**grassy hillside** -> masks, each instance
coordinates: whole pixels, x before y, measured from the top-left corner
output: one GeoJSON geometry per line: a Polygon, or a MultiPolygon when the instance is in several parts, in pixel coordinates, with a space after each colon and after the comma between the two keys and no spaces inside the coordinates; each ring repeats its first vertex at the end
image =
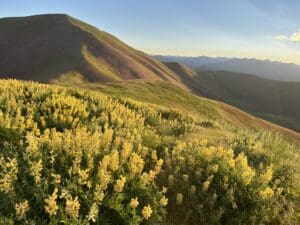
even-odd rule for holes
{"type": "Polygon", "coordinates": [[[182,64],[181,64],[174,62],[165,62],[162,64],[164,64],[171,70],[175,73],[180,81],[185,82],[188,78],[196,76],[197,74],[194,70],[182,64]]]}
{"type": "MultiPolygon", "coordinates": [[[[195,116],[203,121],[203,123],[207,122],[218,124],[222,124],[228,128],[225,129],[234,131],[235,133],[237,129],[251,128],[255,130],[258,129],[265,129],[274,132],[278,132],[287,138],[297,142],[300,142],[300,133],[285,128],[254,117],[236,108],[221,102],[210,100],[196,95],[190,92],[185,91],[178,87],[165,82],[149,81],[124,81],[102,84],[97,83],[81,85],[80,86],[90,89],[97,90],[118,98],[121,97],[126,97],[141,101],[159,105],[167,108],[171,107],[191,116],[195,116]]],[[[207,138],[212,138],[216,135],[210,134],[207,138]]],[[[216,134],[217,138],[220,138],[220,134],[216,134]]]]}
{"type": "Polygon", "coordinates": [[[197,72],[197,75],[189,69],[189,70],[177,63],[163,63],[176,73],[180,75],[180,81],[188,87],[195,93],[199,95],[224,102],[240,108],[254,115],[272,122],[289,128],[299,132],[300,130],[300,104],[297,103],[300,98],[300,82],[291,82],[277,81],[265,79],[253,75],[245,74],[241,74],[225,71],[203,71],[197,72]]]}
{"type": "Polygon", "coordinates": [[[204,71],[199,73],[197,77],[198,83],[198,91],[204,96],[222,101],[240,108],[249,112],[252,114],[273,122],[290,128],[300,132],[300,104],[298,104],[300,97],[300,83],[294,82],[283,82],[263,79],[252,75],[241,75],[229,72],[210,72],[204,71]]]}
{"type": "Polygon", "coordinates": [[[167,67],[143,53],[130,47],[111,35],[85,23],[66,15],[58,14],[51,15],[40,15],[36,16],[0,19],[0,73],[2,78],[6,77],[46,82],[53,81],[60,82],[60,80],[71,82],[102,81],[108,81],[126,79],[152,79],[165,80],[176,83],[175,76],[167,67]]]}
{"type": "Polygon", "coordinates": [[[172,225],[189,224],[193,225],[228,224],[297,224],[297,211],[296,200],[299,189],[295,181],[299,180],[298,146],[267,130],[234,123],[223,116],[224,111],[218,103],[195,96],[167,83],[154,83],[124,82],[103,86],[92,85],[95,90],[71,87],[63,87],[11,80],[0,80],[0,203],[0,224],[62,224],[120,224],[168,224],[172,225]],[[171,96],[172,92],[176,101],[171,98],[160,101],[159,95],[171,96]],[[199,108],[189,111],[196,102],[199,108]],[[154,90],[164,90],[165,92],[154,92],[154,90]],[[131,99],[137,97],[140,101],[131,99]]]}

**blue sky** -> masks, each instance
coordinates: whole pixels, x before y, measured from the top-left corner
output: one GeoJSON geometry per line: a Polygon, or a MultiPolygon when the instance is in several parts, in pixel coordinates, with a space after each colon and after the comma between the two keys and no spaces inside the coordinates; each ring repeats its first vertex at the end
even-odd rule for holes
{"type": "Polygon", "coordinates": [[[151,54],[185,55],[196,56],[200,55],[217,56],[242,57],[276,60],[300,64],[300,1],[296,0],[153,0],[149,1],[137,0],[0,0],[0,17],[22,16],[46,13],[65,13],[89,23],[116,36],[130,45],[151,54]]]}

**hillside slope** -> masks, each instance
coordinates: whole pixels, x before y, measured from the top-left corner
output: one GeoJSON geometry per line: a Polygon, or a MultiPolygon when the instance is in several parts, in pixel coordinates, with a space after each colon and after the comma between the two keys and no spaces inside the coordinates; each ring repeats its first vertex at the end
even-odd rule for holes
{"type": "Polygon", "coordinates": [[[195,77],[197,74],[194,70],[188,67],[183,64],[181,64],[174,62],[163,62],[164,66],[165,65],[177,75],[178,81],[179,79],[182,83],[183,82],[191,77],[195,77]]]}
{"type": "Polygon", "coordinates": [[[13,18],[6,18],[0,19],[0,73],[2,78],[6,77],[47,82],[59,79],[63,82],[73,82],[78,83],[86,81],[107,81],[127,79],[151,79],[166,80],[170,82],[176,83],[174,75],[171,71],[158,61],[141,52],[130,47],[111,35],[85,23],[66,15],[60,14],[51,14],[49,15],[43,15],[13,18]]]}
{"type": "Polygon", "coordinates": [[[228,103],[259,117],[300,132],[300,104],[298,103],[300,98],[300,82],[287,82],[264,79],[254,75],[236,73],[225,71],[199,71],[196,76],[192,73],[181,73],[180,64],[173,66],[177,63],[164,63],[176,73],[180,73],[182,76],[181,81],[192,90],[196,93],[202,96],[228,103]]]}
{"type": "Polygon", "coordinates": [[[178,63],[163,63],[166,65],[176,73],[178,74],[179,78],[185,85],[198,94],[205,97],[222,101],[240,108],[256,116],[300,132],[300,104],[298,104],[300,97],[300,82],[287,82],[264,79],[254,75],[236,73],[225,71],[201,71],[196,74],[186,69],[186,66],[182,67],[182,65],[178,63]]]}
{"type": "Polygon", "coordinates": [[[228,72],[210,72],[204,71],[197,74],[197,78],[199,90],[203,96],[219,100],[238,107],[260,117],[293,129],[300,132],[300,106],[299,102],[300,96],[300,82],[283,82],[264,79],[250,75],[244,75],[228,72]]]}
{"type": "Polygon", "coordinates": [[[79,85],[82,87],[103,92],[115,98],[125,97],[134,99],[140,101],[158,105],[168,108],[177,109],[188,115],[194,116],[204,123],[208,122],[213,127],[218,124],[226,127],[221,134],[215,129],[210,134],[207,129],[205,133],[205,138],[210,139],[222,139],[221,137],[231,132],[236,132],[241,129],[251,129],[255,130],[259,129],[263,129],[270,132],[279,133],[283,136],[300,144],[300,133],[271,123],[253,116],[227,104],[217,101],[207,99],[186,91],[174,85],[172,85],[166,82],[150,81],[136,81],[123,81],[101,84],[96,83],[79,85]]]}

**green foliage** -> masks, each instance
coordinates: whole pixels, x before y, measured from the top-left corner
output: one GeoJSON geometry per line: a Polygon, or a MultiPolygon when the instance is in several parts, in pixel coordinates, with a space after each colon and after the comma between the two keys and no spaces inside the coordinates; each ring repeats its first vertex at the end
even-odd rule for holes
{"type": "Polygon", "coordinates": [[[200,132],[219,132],[227,128],[226,123],[214,120],[211,115],[207,121],[202,117],[192,116],[175,109],[171,109],[126,98],[112,98],[97,91],[62,87],[10,80],[2,80],[0,90],[0,224],[122,224],[126,225],[149,224],[281,224],[295,224],[295,208],[294,203],[297,196],[295,180],[298,173],[296,164],[293,160],[297,152],[297,147],[278,136],[263,132],[257,134],[250,130],[240,134],[230,133],[230,139],[220,141],[207,141],[200,132]],[[286,149],[285,157],[280,157],[281,149],[286,149]]]}

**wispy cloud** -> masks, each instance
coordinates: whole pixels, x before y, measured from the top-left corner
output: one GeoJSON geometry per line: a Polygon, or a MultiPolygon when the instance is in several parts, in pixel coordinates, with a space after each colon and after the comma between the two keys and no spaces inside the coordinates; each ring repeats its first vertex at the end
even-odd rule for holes
{"type": "Polygon", "coordinates": [[[278,35],[274,37],[276,38],[274,39],[281,40],[290,40],[290,37],[286,35],[278,35]]]}
{"type": "Polygon", "coordinates": [[[275,36],[275,39],[283,41],[289,41],[296,42],[300,42],[300,30],[297,32],[296,32],[289,36],[287,35],[279,35],[275,36]]]}

